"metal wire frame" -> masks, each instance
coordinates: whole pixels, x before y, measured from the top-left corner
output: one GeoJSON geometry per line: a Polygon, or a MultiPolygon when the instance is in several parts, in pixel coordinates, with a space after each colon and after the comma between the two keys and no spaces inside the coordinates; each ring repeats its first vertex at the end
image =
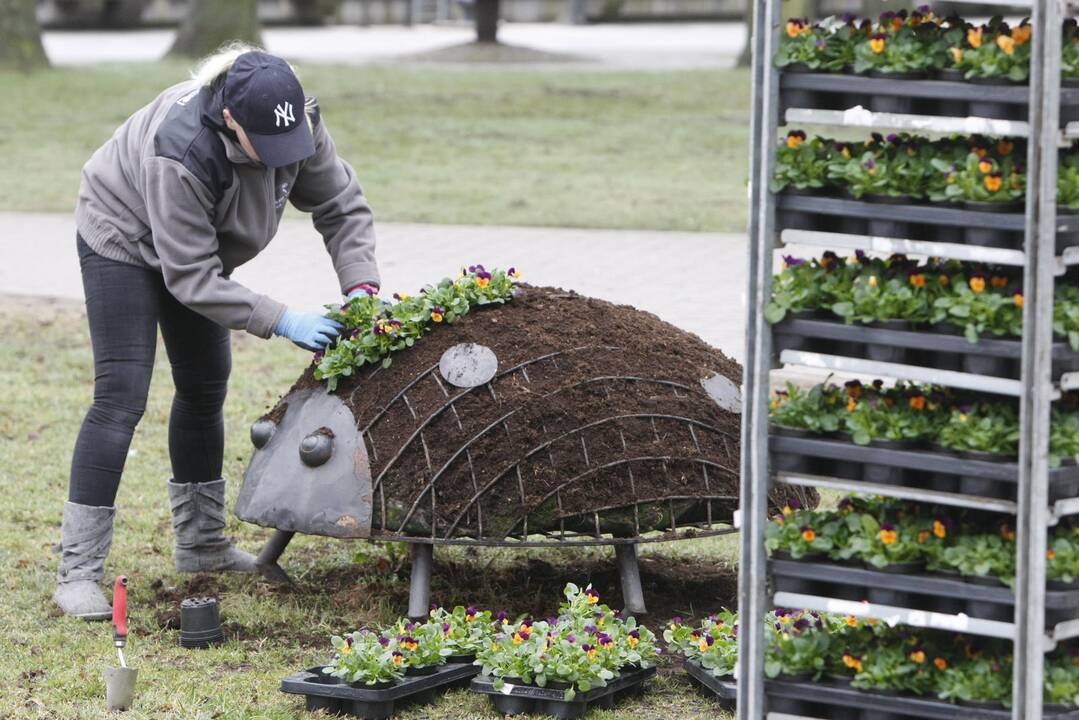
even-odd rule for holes
{"type": "MultiPolygon", "coordinates": [[[[1053,279],[1058,263],[1054,256],[1057,147],[1059,141],[1060,27],[1065,8],[1064,0],[1025,2],[999,2],[1032,8],[1033,43],[1030,82],[1027,195],[1025,220],[1024,319],[1022,370],[1015,634],[1012,715],[1017,720],[1042,716],[1044,654],[1051,646],[1044,633],[1044,604],[1046,533],[1050,518],[1048,507],[1048,442],[1050,405],[1052,401],[1051,366],[1053,279]]],[[[769,484],[767,433],[767,403],[772,351],[771,332],[762,315],[770,295],[776,204],[767,189],[773,164],[777,125],[778,73],[771,63],[780,24],[779,0],[754,0],[754,20],[752,81],[754,105],[751,115],[750,173],[748,312],[742,440],[740,608],[743,627],[761,627],[768,598],[763,537],[769,484]]],[[[763,665],[765,635],[759,631],[739,634],[738,719],[760,720],[766,716],[763,665]]]]}
{"type": "Polygon", "coordinates": [[[603,537],[567,531],[564,537],[547,534],[539,534],[548,539],[536,540],[534,535],[521,539],[510,538],[499,540],[472,538],[443,538],[421,537],[393,533],[375,532],[366,540],[374,542],[406,542],[412,544],[448,545],[521,548],[546,548],[554,546],[614,546],[659,543],[719,536],[740,532],[737,528],[728,524],[712,523],[691,523],[676,530],[633,537],[615,537],[607,535],[603,537]]]}

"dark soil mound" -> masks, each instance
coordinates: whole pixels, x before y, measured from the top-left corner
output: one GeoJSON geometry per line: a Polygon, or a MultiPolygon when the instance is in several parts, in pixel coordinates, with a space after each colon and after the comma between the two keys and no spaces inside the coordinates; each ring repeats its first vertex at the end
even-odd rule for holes
{"type": "MultiPolygon", "coordinates": [[[[700,382],[718,373],[739,386],[742,373],[738,364],[697,337],[641,311],[555,289],[523,286],[523,294],[508,304],[474,311],[451,326],[438,326],[412,349],[395,355],[389,368],[368,368],[341,382],[336,394],[349,406],[364,437],[373,477],[373,534],[498,538],[542,532],[612,533],[622,537],[705,522],[729,522],[737,503],[740,447],[740,415],[722,409],[705,391],[700,382]],[[457,343],[478,343],[493,349],[499,363],[497,375],[486,385],[464,390],[448,384],[437,371],[442,352],[457,343]]],[[[311,368],[298,381],[292,391],[319,386],[311,368]]]]}

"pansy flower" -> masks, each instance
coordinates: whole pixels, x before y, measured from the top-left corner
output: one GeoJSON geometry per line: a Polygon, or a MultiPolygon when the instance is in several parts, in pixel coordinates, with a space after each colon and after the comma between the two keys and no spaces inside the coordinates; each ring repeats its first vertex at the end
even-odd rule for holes
{"type": "Polygon", "coordinates": [[[970,288],[974,293],[978,294],[984,291],[986,286],[985,277],[983,274],[975,273],[970,278],[968,282],[970,288]]]}
{"type": "Polygon", "coordinates": [[[882,524],[878,536],[881,542],[886,545],[891,545],[896,543],[898,539],[898,534],[894,525],[886,523],[882,524]]]}
{"type": "Polygon", "coordinates": [[[802,145],[807,139],[807,134],[801,130],[790,130],[786,137],[786,146],[791,149],[796,149],[802,145]]]}
{"type": "Polygon", "coordinates": [[[600,599],[599,593],[590,587],[585,590],[585,593],[589,604],[597,604],[600,599]]]}
{"type": "Polygon", "coordinates": [[[812,527],[808,526],[802,526],[800,529],[802,539],[807,543],[812,543],[816,539],[816,535],[815,531],[812,527]]]}

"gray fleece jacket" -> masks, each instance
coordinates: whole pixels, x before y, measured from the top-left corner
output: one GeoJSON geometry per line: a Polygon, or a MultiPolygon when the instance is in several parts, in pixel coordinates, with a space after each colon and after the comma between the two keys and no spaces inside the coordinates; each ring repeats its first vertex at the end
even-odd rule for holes
{"type": "Polygon", "coordinates": [[[249,158],[223,122],[220,89],[187,82],[171,87],[129,118],[84,166],[76,213],[77,229],[87,244],[101,256],[162,272],[167,289],[183,304],[224,326],[270,338],[286,306],[230,279],[232,271],[258,254],[275,235],[286,201],[311,215],[331,257],[343,293],[361,283],[379,284],[372,214],[351,167],[339,157],[312,98],[306,108],[313,124],[316,152],[309,159],[273,170],[249,158]]]}

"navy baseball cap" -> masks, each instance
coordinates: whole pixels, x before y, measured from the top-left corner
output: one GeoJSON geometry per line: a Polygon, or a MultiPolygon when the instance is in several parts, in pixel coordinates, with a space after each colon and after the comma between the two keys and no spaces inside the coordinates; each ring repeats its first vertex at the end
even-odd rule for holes
{"type": "Polygon", "coordinates": [[[244,130],[256,152],[267,167],[276,168],[303,160],[313,155],[315,151],[314,137],[305,116],[305,95],[298,79],[287,62],[268,53],[253,51],[240,54],[226,75],[223,91],[223,101],[233,118],[244,130]]]}

